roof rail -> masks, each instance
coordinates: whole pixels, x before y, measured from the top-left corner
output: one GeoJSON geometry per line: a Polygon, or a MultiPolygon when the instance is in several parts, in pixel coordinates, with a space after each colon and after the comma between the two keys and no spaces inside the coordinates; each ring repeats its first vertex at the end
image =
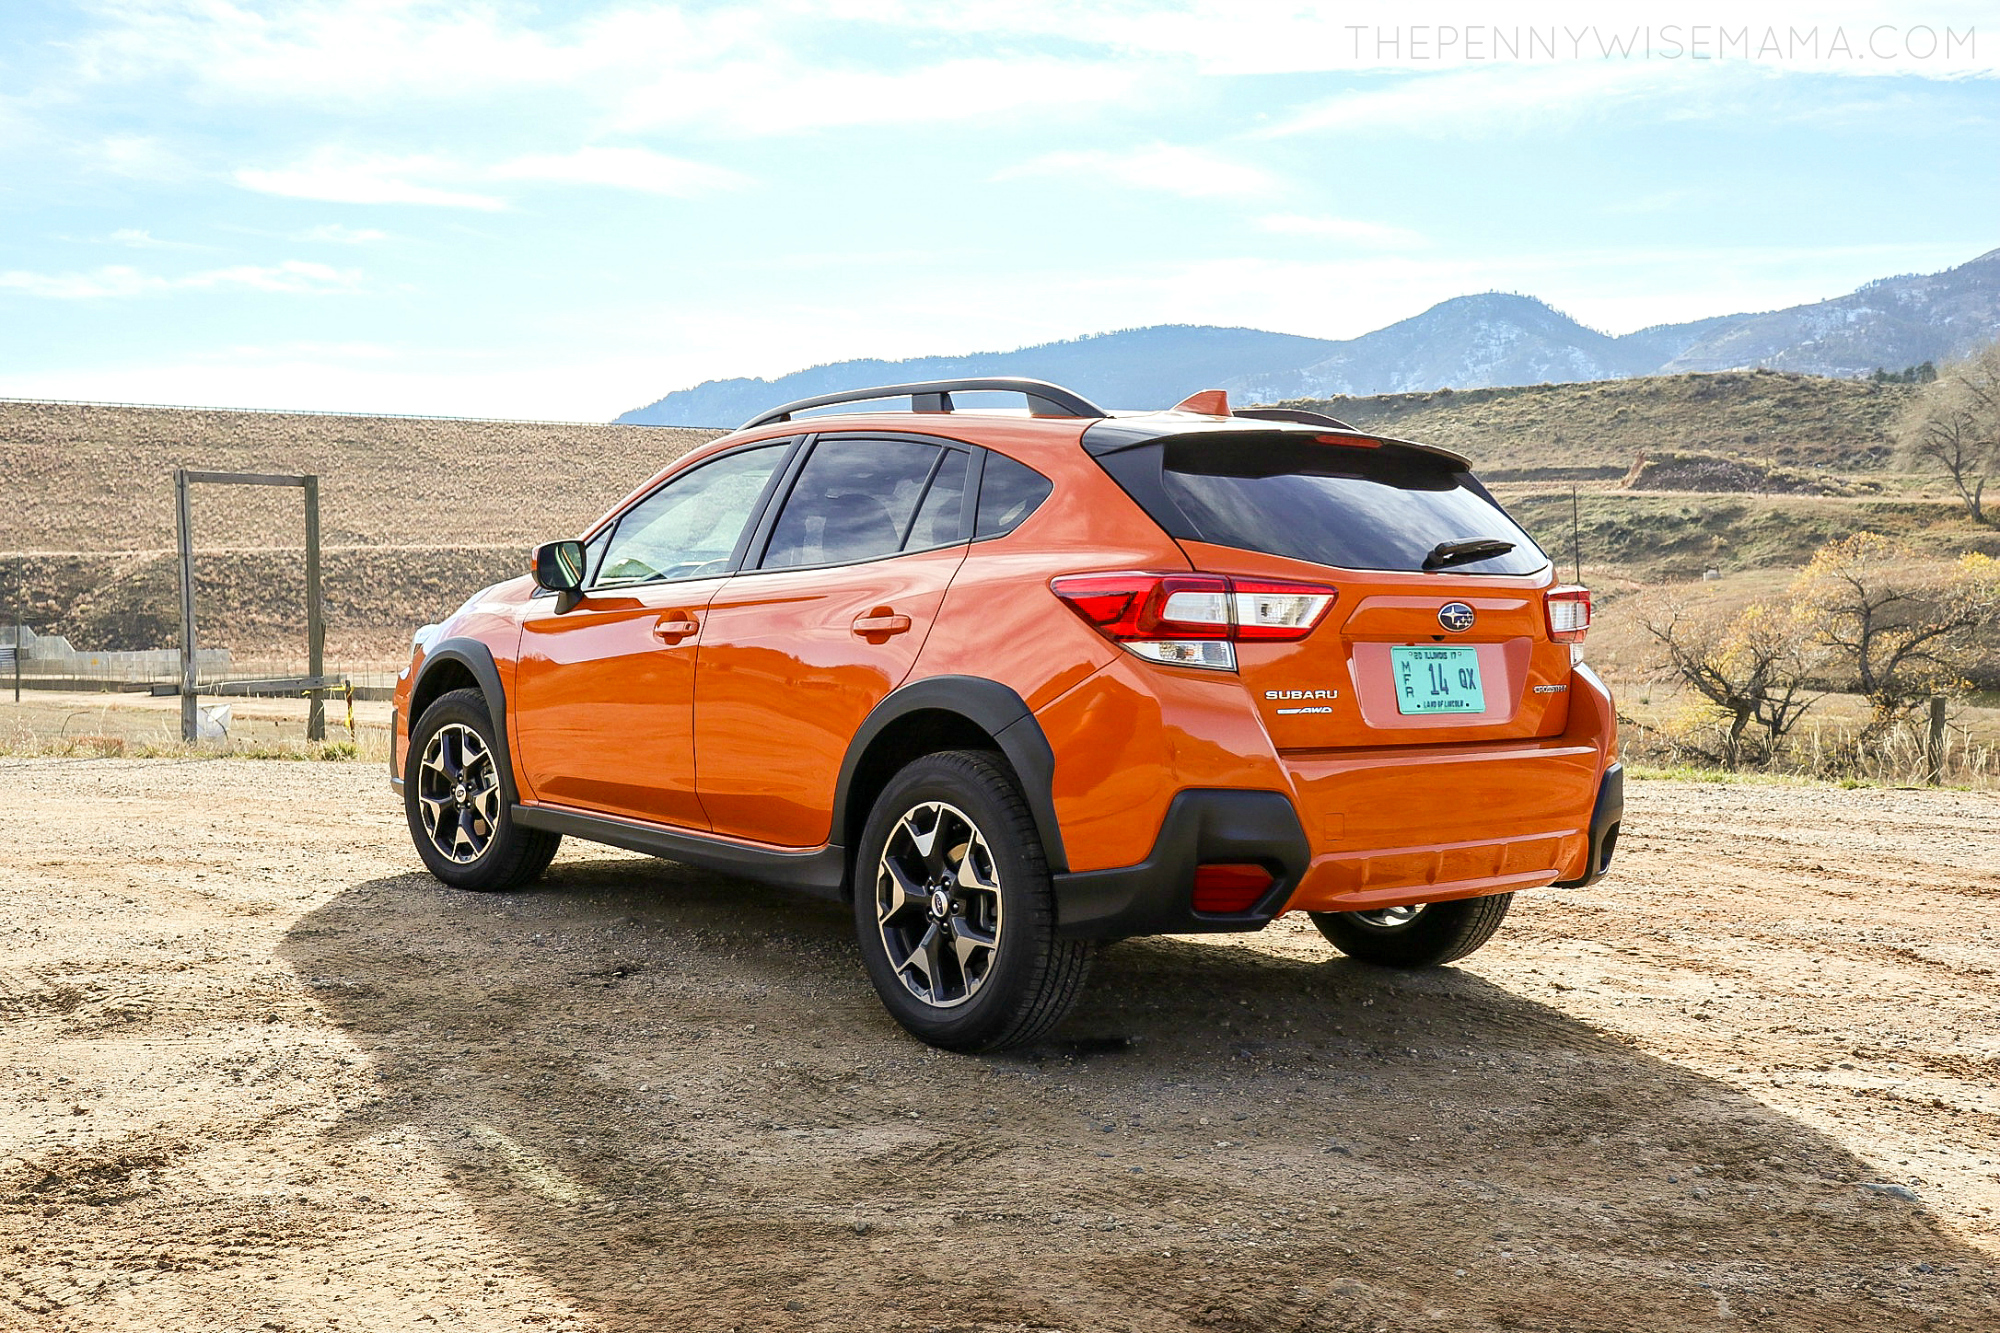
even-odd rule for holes
{"type": "Polygon", "coordinates": [[[737,429],[744,430],[791,419],[797,412],[843,403],[909,396],[915,413],[950,413],[954,410],[951,393],[991,391],[1020,393],[1025,396],[1030,413],[1037,416],[1079,418],[1103,418],[1106,412],[1075,393],[1045,381],[1013,377],[984,377],[903,384],[826,394],[791,402],[755,417],[737,429]]]}
{"type": "Polygon", "coordinates": [[[1327,415],[1298,409],[1278,408],[1238,408],[1232,414],[1237,417],[1331,427],[1343,430],[1355,430],[1350,424],[1327,415]]]}

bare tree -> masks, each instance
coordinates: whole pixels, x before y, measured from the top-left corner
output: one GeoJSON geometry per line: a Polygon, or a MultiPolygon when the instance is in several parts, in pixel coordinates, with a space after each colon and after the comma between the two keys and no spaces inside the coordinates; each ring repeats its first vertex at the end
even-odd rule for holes
{"type": "Polygon", "coordinates": [[[1754,722],[1764,733],[1754,748],[1754,758],[1768,762],[1785,736],[1821,695],[1809,686],[1820,665],[1813,639],[1787,610],[1755,604],[1731,619],[1675,605],[1662,617],[1642,622],[1664,652],[1667,665],[1694,691],[1729,717],[1722,759],[1733,770],[1746,759],[1746,734],[1754,722]]]}
{"type": "Polygon", "coordinates": [[[2000,623],[2000,562],[1974,553],[1954,563],[1925,558],[1885,536],[1865,532],[1824,545],[1793,583],[1794,614],[1827,653],[1839,687],[1866,696],[1874,711],[1867,733],[1878,735],[1936,693],[1960,693],[1967,676],[1990,671],[1996,647],[1992,632],[2000,623]]]}
{"type": "Polygon", "coordinates": [[[1899,433],[1906,451],[1917,463],[1939,470],[1955,489],[1973,520],[1987,525],[1994,522],[1982,503],[1986,484],[2000,473],[2000,342],[1987,344],[1963,360],[1950,363],[1910,406],[1900,422],[1899,433]]]}

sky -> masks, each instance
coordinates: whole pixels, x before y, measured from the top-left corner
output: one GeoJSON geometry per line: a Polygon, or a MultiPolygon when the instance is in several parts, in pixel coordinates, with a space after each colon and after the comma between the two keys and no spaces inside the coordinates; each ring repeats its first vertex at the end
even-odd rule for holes
{"type": "Polygon", "coordinates": [[[832,360],[995,350],[1150,323],[1209,323],[1350,338],[1472,291],[1526,292],[1606,332],[1823,299],[1887,274],[1938,271],[2000,246],[2000,12],[1976,3],[1635,5],[1434,3],[1421,7],[1224,0],[802,0],[709,4],[391,0],[6,0],[0,7],[0,396],[600,421],[707,378],[774,375],[832,360]]]}

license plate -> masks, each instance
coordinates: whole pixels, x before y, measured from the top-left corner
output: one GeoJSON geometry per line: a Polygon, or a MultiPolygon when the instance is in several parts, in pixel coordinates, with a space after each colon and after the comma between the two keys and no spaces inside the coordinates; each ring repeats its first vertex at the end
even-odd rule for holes
{"type": "Polygon", "coordinates": [[[1396,646],[1391,648],[1392,673],[1397,695],[1398,711],[1403,714],[1483,713],[1486,709],[1476,648],[1468,647],[1430,647],[1396,646]]]}

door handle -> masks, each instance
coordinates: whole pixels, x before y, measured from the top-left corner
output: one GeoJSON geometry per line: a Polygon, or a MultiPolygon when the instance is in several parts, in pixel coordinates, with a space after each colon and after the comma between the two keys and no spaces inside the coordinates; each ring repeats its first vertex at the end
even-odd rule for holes
{"type": "Polygon", "coordinates": [[[696,633],[699,627],[697,622],[690,613],[684,611],[668,612],[654,625],[652,632],[656,637],[669,644],[676,643],[681,639],[696,633]]]}
{"type": "Polygon", "coordinates": [[[910,617],[895,612],[890,607],[880,606],[855,619],[852,626],[854,633],[872,642],[886,641],[887,637],[909,631],[912,624],[910,617]]]}

